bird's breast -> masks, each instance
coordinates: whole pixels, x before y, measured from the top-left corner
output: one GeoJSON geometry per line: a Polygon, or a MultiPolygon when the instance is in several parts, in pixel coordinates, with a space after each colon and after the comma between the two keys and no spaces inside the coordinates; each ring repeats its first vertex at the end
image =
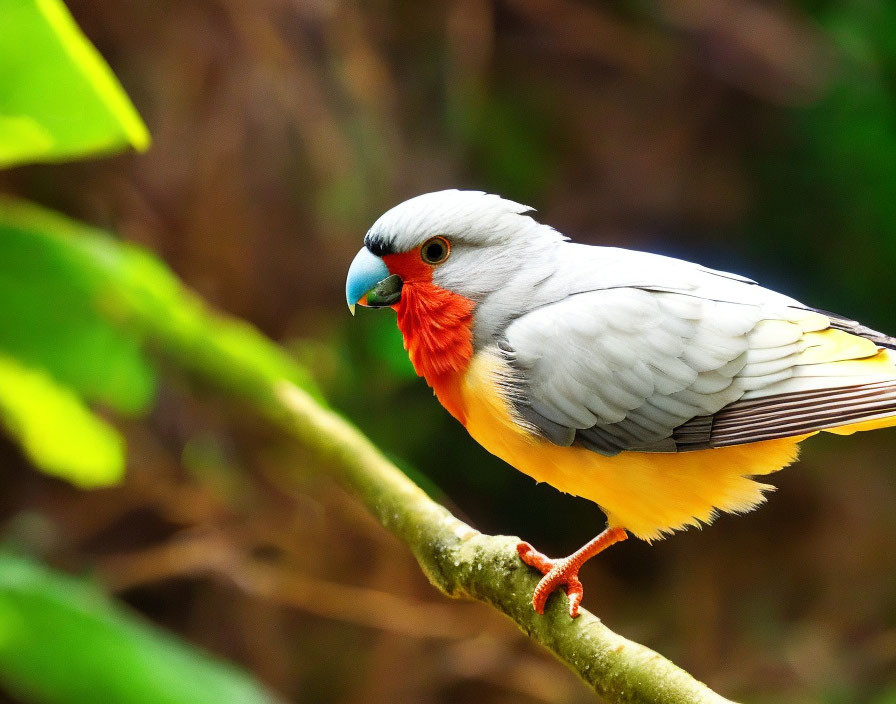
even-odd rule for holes
{"type": "Polygon", "coordinates": [[[462,380],[473,356],[472,327],[474,302],[464,297],[441,288],[429,281],[418,281],[404,286],[400,302],[395,306],[397,322],[412,364],[417,374],[425,378],[444,407],[462,423],[466,425],[466,413],[461,392],[462,380]]]}

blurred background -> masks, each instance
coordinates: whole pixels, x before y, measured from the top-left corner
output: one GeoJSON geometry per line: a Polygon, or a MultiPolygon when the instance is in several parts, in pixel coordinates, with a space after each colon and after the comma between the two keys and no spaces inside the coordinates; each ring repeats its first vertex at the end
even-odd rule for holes
{"type": "MultiPolygon", "coordinates": [[[[456,0],[450,1],[246,0],[67,1],[74,18],[109,63],[149,127],[154,143],[146,153],[0,171],[0,187],[149,247],[210,304],[252,322],[309,368],[326,396],[433,495],[482,531],[520,535],[551,555],[566,555],[604,527],[598,507],[535,483],[487,454],[440,407],[409,366],[390,311],[347,314],[343,295],[346,270],[367,228],[382,211],[413,194],[450,187],[488,190],[537,207],[538,217],[579,241],[649,250],[744,274],[787,294],[890,332],[896,331],[896,4],[881,0],[456,0]]],[[[430,587],[406,549],[371,520],[362,507],[268,425],[163,366],[152,409],[145,417],[113,418],[129,444],[126,479],[116,487],[88,492],[34,471],[15,443],[0,436],[0,529],[7,542],[63,571],[92,576],[105,590],[163,628],[241,667],[288,701],[327,704],[594,701],[577,679],[486,606],[449,602],[430,587]]],[[[896,702],[896,431],[817,439],[805,444],[801,463],[771,478],[779,489],[760,510],[654,544],[627,542],[585,565],[586,606],[617,632],[656,649],[729,698],[754,702],[896,702]]]]}

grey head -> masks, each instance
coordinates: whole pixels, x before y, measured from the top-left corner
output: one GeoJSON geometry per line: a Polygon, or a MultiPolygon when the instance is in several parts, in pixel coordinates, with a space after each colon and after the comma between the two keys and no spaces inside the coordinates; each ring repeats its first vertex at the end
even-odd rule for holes
{"type": "Polygon", "coordinates": [[[367,249],[378,257],[415,250],[434,237],[444,237],[450,244],[450,256],[433,270],[433,282],[440,287],[457,293],[475,302],[474,325],[474,346],[478,348],[493,341],[510,320],[528,310],[527,301],[533,300],[533,291],[555,271],[556,250],[567,238],[549,226],[539,223],[529,215],[534,211],[530,207],[483,192],[452,189],[424,194],[410,199],[390,209],[375,222],[366,235],[364,242],[367,249]]]}

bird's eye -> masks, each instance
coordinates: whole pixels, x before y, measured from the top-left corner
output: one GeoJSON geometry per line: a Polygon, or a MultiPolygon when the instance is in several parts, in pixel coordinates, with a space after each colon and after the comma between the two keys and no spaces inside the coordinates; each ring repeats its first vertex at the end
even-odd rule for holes
{"type": "Polygon", "coordinates": [[[446,260],[450,253],[450,245],[447,239],[437,236],[426,241],[421,248],[421,257],[425,263],[436,265],[446,260]]]}

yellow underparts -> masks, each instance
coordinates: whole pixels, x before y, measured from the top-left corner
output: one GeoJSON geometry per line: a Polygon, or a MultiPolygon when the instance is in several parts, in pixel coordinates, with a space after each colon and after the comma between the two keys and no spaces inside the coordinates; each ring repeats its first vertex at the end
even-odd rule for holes
{"type": "MultiPolygon", "coordinates": [[[[461,392],[466,409],[466,426],[472,437],[489,451],[540,482],[546,482],[564,492],[592,500],[605,511],[610,526],[623,528],[641,539],[652,540],[687,526],[710,522],[719,511],[740,513],[749,511],[764,501],[764,492],[775,488],[749,478],[774,472],[792,463],[798,456],[798,444],[810,435],[683,453],[659,453],[625,452],[610,458],[580,447],[561,447],[531,434],[514,421],[508,405],[499,392],[496,381],[506,374],[504,363],[492,353],[481,352],[473,358],[463,381],[461,392]]],[[[831,429],[841,434],[896,424],[895,417],[831,429]]]]}

